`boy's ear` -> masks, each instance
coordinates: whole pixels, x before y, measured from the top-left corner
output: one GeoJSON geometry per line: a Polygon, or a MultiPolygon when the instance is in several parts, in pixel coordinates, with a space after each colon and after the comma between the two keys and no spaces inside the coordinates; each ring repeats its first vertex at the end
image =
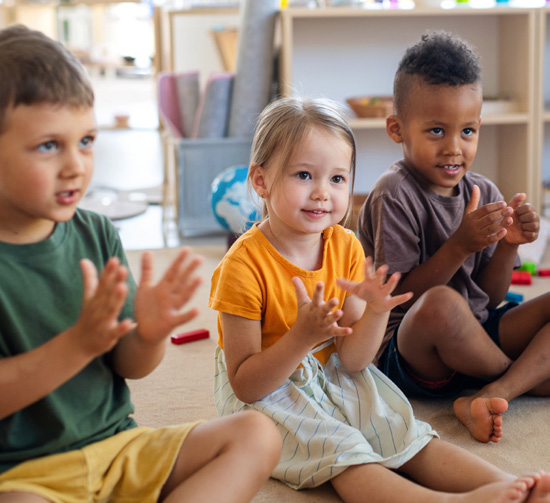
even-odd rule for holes
{"type": "Polygon", "coordinates": [[[402,135],[402,131],[400,119],[395,115],[391,115],[386,118],[386,130],[389,137],[396,143],[401,143],[403,140],[402,135]]]}
{"type": "Polygon", "coordinates": [[[257,164],[251,164],[249,178],[252,187],[259,197],[264,198],[267,194],[267,185],[265,177],[265,172],[263,167],[257,164]]]}

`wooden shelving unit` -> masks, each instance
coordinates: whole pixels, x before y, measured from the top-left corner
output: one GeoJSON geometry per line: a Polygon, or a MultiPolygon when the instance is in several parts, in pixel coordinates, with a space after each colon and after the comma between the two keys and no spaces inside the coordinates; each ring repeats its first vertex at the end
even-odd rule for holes
{"type": "MultiPolygon", "coordinates": [[[[479,151],[473,169],[488,176],[496,182],[508,199],[521,190],[527,192],[530,201],[540,207],[541,179],[540,157],[537,152],[537,100],[539,83],[540,9],[523,8],[453,9],[374,10],[339,7],[318,9],[287,8],[281,12],[281,83],[284,94],[302,93],[323,95],[344,103],[348,97],[370,95],[391,95],[395,70],[406,48],[420,39],[422,33],[429,29],[443,29],[455,32],[475,46],[482,58],[484,95],[510,97],[518,102],[518,112],[483,116],[479,151]]],[[[384,119],[355,119],[351,121],[357,138],[358,156],[356,192],[367,192],[379,175],[401,156],[401,149],[387,138],[384,119]]],[[[550,128],[550,111],[547,120],[550,128]]]]}

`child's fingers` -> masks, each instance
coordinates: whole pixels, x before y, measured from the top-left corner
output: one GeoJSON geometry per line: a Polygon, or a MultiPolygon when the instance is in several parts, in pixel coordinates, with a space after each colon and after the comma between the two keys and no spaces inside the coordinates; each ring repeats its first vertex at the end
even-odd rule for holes
{"type": "Polygon", "coordinates": [[[325,316],[324,320],[328,327],[329,326],[337,322],[341,319],[343,315],[343,311],[340,309],[335,309],[327,312],[325,316]]]}
{"type": "Polygon", "coordinates": [[[401,274],[398,272],[394,272],[389,278],[385,285],[387,293],[390,294],[395,289],[398,284],[401,277],[401,274]]]}
{"type": "Polygon", "coordinates": [[[354,293],[356,286],[360,284],[346,278],[338,278],[336,281],[337,285],[344,290],[350,292],[350,293],[354,293]]]}
{"type": "Polygon", "coordinates": [[[334,310],[337,306],[339,302],[338,298],[333,298],[328,301],[327,302],[320,306],[324,313],[325,318],[330,315],[333,315],[335,311],[334,310]]]}
{"type": "Polygon", "coordinates": [[[198,268],[204,261],[203,257],[197,256],[189,263],[185,265],[181,264],[179,269],[172,278],[166,276],[163,280],[170,282],[171,280],[174,289],[179,290],[190,288],[196,283],[198,277],[202,283],[202,277],[196,274],[198,268]]]}
{"type": "Polygon", "coordinates": [[[113,335],[117,340],[121,338],[131,330],[134,324],[134,322],[130,319],[127,319],[120,321],[113,330],[113,335]]]}
{"type": "Polygon", "coordinates": [[[105,314],[105,317],[117,317],[127,297],[128,291],[128,286],[126,282],[128,275],[128,270],[125,266],[121,265],[118,259],[112,258],[107,263],[101,273],[97,287],[94,293],[94,300],[99,310],[105,314]]]}
{"type": "Polygon", "coordinates": [[[153,281],[154,273],[154,261],[152,253],[147,251],[142,254],[141,265],[140,284],[149,284],[153,281]]]}
{"type": "Polygon", "coordinates": [[[406,293],[391,297],[390,306],[391,306],[389,310],[390,310],[401,304],[402,304],[410,300],[413,296],[413,292],[408,292],[406,293]]]}
{"type": "Polygon", "coordinates": [[[324,301],[324,283],[322,282],[318,282],[314,290],[312,298],[312,303],[317,306],[323,305],[324,301]]]}
{"type": "Polygon", "coordinates": [[[382,285],[386,282],[387,274],[389,267],[385,264],[381,266],[376,270],[376,277],[381,285],[382,285]]]}
{"type": "Polygon", "coordinates": [[[375,273],[374,269],[373,260],[371,256],[367,256],[365,259],[364,263],[364,267],[365,277],[372,277],[375,273]]]}
{"type": "Polygon", "coordinates": [[[188,247],[184,247],[162,277],[162,281],[174,285],[174,288],[180,288],[182,282],[186,282],[193,274],[200,265],[204,262],[204,258],[201,256],[196,256],[187,264],[187,259],[192,255],[192,249],[188,247]]]}
{"type": "Polygon", "coordinates": [[[518,193],[513,196],[513,197],[508,204],[511,207],[515,210],[519,209],[519,208],[526,199],[526,197],[527,197],[525,193],[518,193]]]}
{"type": "Polygon", "coordinates": [[[295,288],[298,306],[299,308],[308,303],[312,301],[311,300],[308,295],[307,291],[301,279],[297,277],[292,277],[292,281],[295,288]]]}
{"type": "Polygon", "coordinates": [[[194,296],[198,288],[203,282],[203,277],[196,277],[189,281],[184,284],[182,288],[180,288],[179,294],[177,297],[177,304],[178,308],[182,307],[188,303],[194,296]]]}
{"type": "Polygon", "coordinates": [[[176,316],[173,325],[175,327],[185,324],[194,319],[200,312],[201,311],[197,308],[193,308],[189,310],[176,316]]]}
{"type": "Polygon", "coordinates": [[[472,187],[472,191],[471,198],[465,210],[465,214],[469,214],[476,210],[478,207],[480,199],[480,190],[479,186],[475,185],[472,187]]]}
{"type": "Polygon", "coordinates": [[[100,317],[103,322],[108,324],[116,321],[125,302],[128,294],[128,286],[124,283],[118,283],[110,287],[103,290],[98,290],[93,307],[91,307],[96,309],[97,316],[100,317]]]}
{"type": "Polygon", "coordinates": [[[97,270],[92,262],[88,259],[82,259],[80,262],[83,284],[83,295],[84,301],[92,297],[97,288],[98,284],[98,277],[97,270]]]}

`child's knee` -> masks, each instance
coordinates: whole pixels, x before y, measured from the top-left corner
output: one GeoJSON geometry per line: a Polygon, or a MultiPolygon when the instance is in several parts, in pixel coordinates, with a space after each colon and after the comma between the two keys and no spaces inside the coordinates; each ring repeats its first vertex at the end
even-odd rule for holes
{"type": "Polygon", "coordinates": [[[431,328],[443,331],[451,331],[459,324],[461,319],[471,313],[470,309],[467,303],[460,293],[448,286],[441,285],[433,287],[428,290],[419,298],[411,309],[411,313],[415,319],[414,323],[427,329],[431,328]]]}
{"type": "Polygon", "coordinates": [[[240,436],[243,448],[247,449],[254,454],[258,463],[264,462],[268,473],[271,473],[279,461],[283,445],[281,435],[272,420],[268,417],[260,412],[252,411],[246,411],[238,414],[240,436]]]}
{"type": "Polygon", "coordinates": [[[239,426],[239,430],[243,436],[243,441],[253,446],[260,455],[261,452],[265,456],[279,460],[282,448],[282,439],[280,434],[272,420],[264,414],[254,411],[246,411],[238,414],[239,426]]]}

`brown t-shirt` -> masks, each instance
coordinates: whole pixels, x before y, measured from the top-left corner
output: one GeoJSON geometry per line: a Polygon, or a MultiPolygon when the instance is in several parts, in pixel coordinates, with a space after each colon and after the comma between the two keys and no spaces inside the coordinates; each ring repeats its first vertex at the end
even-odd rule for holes
{"type": "MultiPolygon", "coordinates": [[[[402,161],[398,161],[379,178],[363,205],[358,218],[358,236],[366,255],[374,258],[375,266],[388,265],[390,274],[396,272],[405,274],[430,258],[455,231],[461,223],[465,209],[470,200],[473,185],[478,185],[481,193],[479,206],[504,199],[494,183],[478,173],[467,172],[458,185],[458,195],[451,197],[439,195],[428,188],[414,176],[402,161]]],[[[487,319],[489,297],[474,280],[492,257],[497,244],[493,244],[481,251],[470,255],[448,284],[464,296],[477,319],[482,323],[487,319]]],[[[384,340],[375,360],[375,364],[387,346],[395,329],[406,313],[406,309],[398,306],[391,313],[384,340]]],[[[520,266],[520,259],[516,256],[516,265],[520,266]]]]}

